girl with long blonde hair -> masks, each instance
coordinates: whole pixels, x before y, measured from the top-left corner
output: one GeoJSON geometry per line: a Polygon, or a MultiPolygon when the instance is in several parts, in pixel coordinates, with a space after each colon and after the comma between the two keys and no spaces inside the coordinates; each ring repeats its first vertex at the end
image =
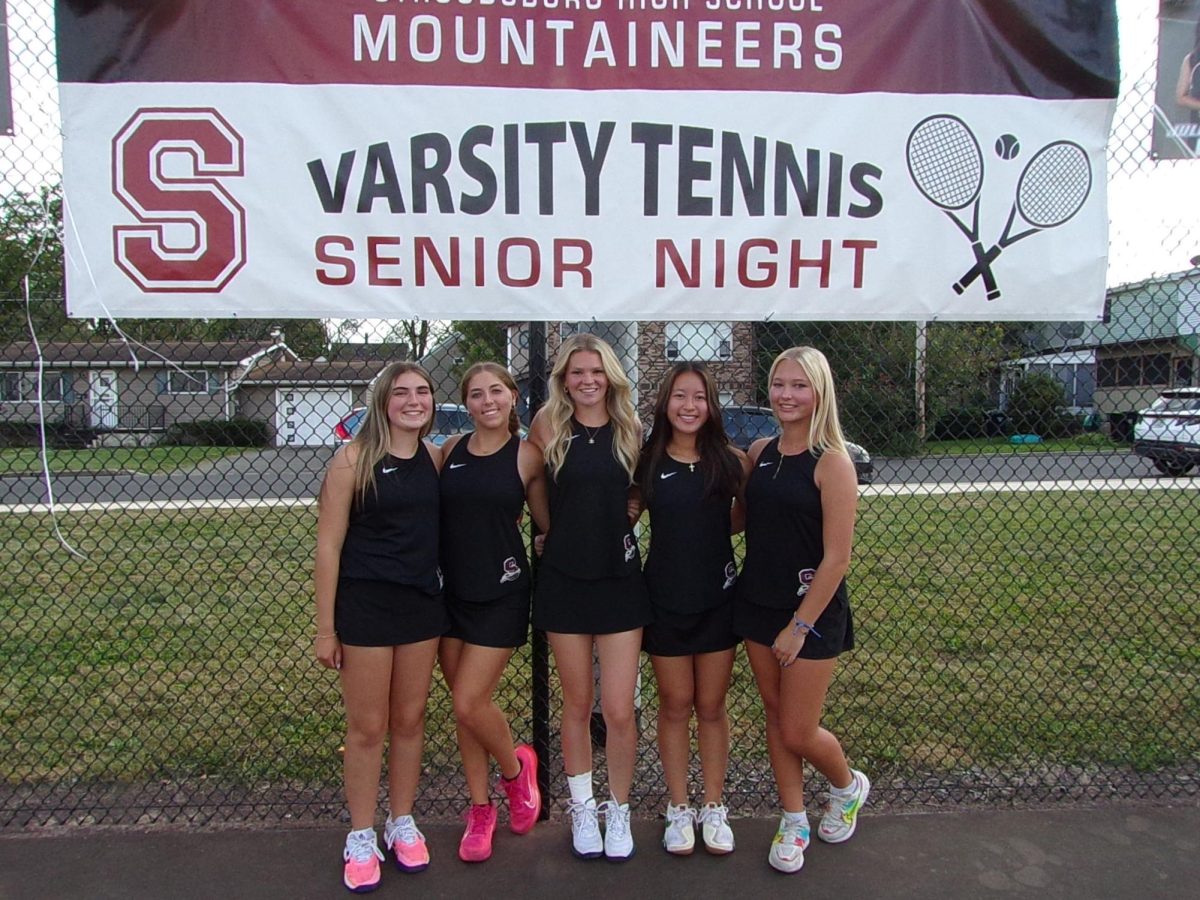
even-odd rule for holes
{"type": "Polygon", "coordinates": [[[794,347],[779,353],[768,374],[770,405],[783,430],[778,437],[756,440],[749,449],[750,473],[743,495],[747,552],[737,586],[733,631],[743,638],[764,706],[769,754],[784,814],[768,855],[769,865],[785,873],[799,872],[811,836],[804,803],[804,764],[806,760],[831,782],[831,805],[817,832],[825,842],[836,843],[850,839],[871,785],[866,775],[850,768],[837,737],[820,725],[822,707],[840,653],[854,648],[854,631],[845,579],[851,557],[858,483],[840,428],[833,377],[826,357],[813,347],[794,347]]]}
{"type": "Polygon", "coordinates": [[[426,705],[439,640],[449,624],[443,600],[438,545],[440,451],[424,439],[431,429],[434,410],[433,386],[427,373],[417,363],[397,362],[386,367],[375,381],[365,423],[352,442],[339,450],[328,467],[320,493],[315,566],[316,621],[315,656],[321,664],[339,672],[347,721],[344,757],[344,783],[351,824],[344,851],[344,885],[355,893],[373,890],[380,882],[379,861],[383,859],[374,829],[383,747],[387,740],[389,810],[383,838],[401,870],[417,872],[430,864],[425,841],[412,816],[421,763],[426,705]]]}
{"type": "Polygon", "coordinates": [[[635,536],[629,516],[629,498],[642,434],[632,400],[632,386],[608,343],[590,334],[577,334],[562,343],[551,373],[548,404],[534,417],[529,437],[545,454],[549,478],[551,528],[546,537],[534,598],[533,626],[547,632],[563,692],[561,737],[570,797],[573,852],[583,858],[627,859],[635,852],[630,830],[628,796],[632,784],[637,740],[634,698],[643,628],[652,618],[635,536]],[[593,795],[590,721],[593,702],[593,646],[599,656],[601,707],[607,731],[605,751],[610,799],[598,806],[593,795]],[[602,839],[598,822],[602,812],[607,826],[602,839]]]}

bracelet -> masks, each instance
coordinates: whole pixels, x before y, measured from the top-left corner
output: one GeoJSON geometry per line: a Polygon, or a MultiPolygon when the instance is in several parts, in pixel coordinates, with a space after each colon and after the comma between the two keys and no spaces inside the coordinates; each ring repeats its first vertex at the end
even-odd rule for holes
{"type": "Polygon", "coordinates": [[[337,631],[323,634],[318,632],[315,636],[315,639],[332,638],[337,638],[337,631]]]}
{"type": "Polygon", "coordinates": [[[801,619],[797,616],[793,616],[793,621],[792,634],[795,635],[803,629],[806,634],[811,633],[819,639],[823,636],[809,623],[801,619]]]}

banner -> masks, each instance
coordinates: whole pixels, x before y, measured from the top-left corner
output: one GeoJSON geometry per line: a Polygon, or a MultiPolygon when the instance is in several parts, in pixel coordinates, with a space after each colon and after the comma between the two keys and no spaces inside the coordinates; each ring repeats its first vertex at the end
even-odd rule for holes
{"type": "Polygon", "coordinates": [[[164,2],[76,0],[59,4],[58,40],[63,118],[68,310],[75,316],[329,316],[510,320],[948,319],[971,320],[1098,319],[1103,311],[1107,242],[1104,151],[1116,95],[1115,13],[1110,3],[935,0],[179,0],[164,2]]]}
{"type": "Polygon", "coordinates": [[[1200,0],[1160,0],[1157,76],[1153,127],[1151,132],[1152,156],[1157,159],[1196,159],[1200,128],[1200,0]]]}

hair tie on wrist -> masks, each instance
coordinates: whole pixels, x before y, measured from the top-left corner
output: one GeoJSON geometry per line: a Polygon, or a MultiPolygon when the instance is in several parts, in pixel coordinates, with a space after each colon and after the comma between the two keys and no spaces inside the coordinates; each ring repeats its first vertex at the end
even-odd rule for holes
{"type": "Polygon", "coordinates": [[[801,619],[797,616],[793,616],[793,621],[792,634],[794,635],[798,633],[803,629],[806,634],[811,633],[820,639],[822,636],[811,624],[801,619]]]}

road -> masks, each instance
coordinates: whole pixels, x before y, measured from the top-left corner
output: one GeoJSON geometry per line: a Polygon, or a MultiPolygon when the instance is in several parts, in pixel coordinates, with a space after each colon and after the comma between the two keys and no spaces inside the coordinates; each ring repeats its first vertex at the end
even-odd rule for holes
{"type": "MultiPolygon", "coordinates": [[[[187,506],[216,501],[312,500],[319,490],[322,474],[334,448],[281,448],[258,451],[203,464],[184,471],[158,475],[124,472],[71,474],[55,473],[52,485],[55,505],[121,503],[187,506]]],[[[1175,486],[1200,485],[1200,475],[1171,480],[1159,476],[1147,461],[1128,452],[1106,453],[1033,453],[1014,455],[947,456],[910,459],[875,459],[876,471],[871,493],[914,492],[1022,488],[1049,489],[1175,486]]],[[[0,508],[9,509],[46,504],[46,488],[41,476],[0,476],[0,508]]]]}

